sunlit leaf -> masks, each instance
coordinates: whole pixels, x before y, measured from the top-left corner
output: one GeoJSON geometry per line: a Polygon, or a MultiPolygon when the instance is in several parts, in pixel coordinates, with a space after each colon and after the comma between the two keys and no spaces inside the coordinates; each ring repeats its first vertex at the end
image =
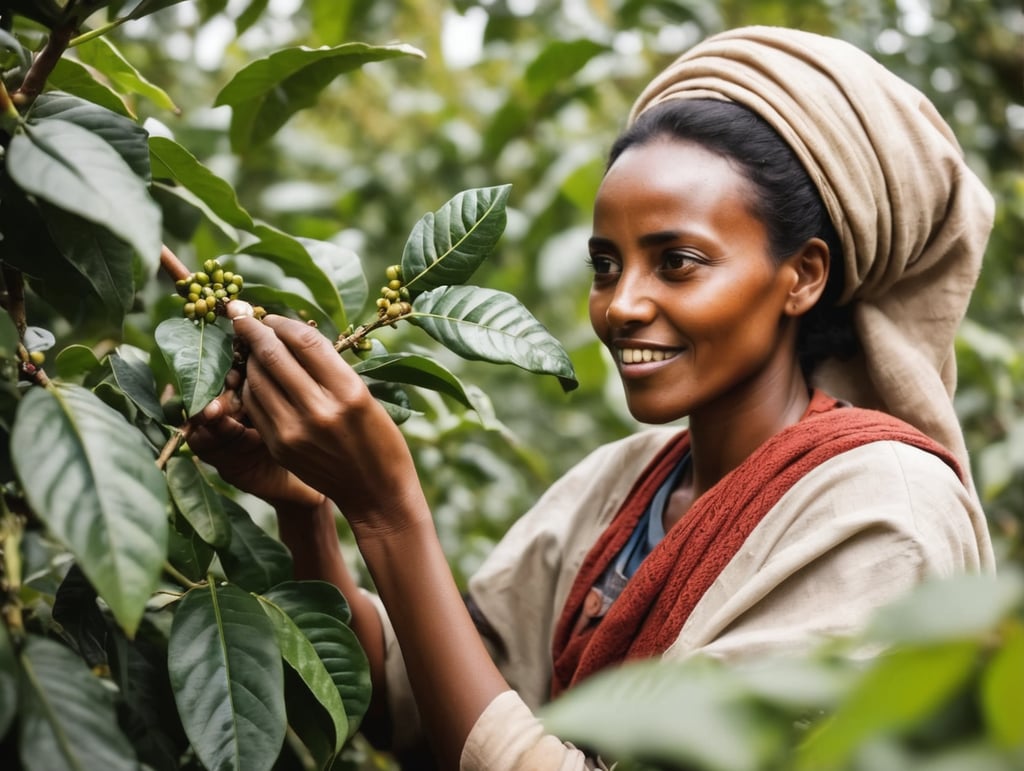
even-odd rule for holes
{"type": "Polygon", "coordinates": [[[47,81],[52,87],[89,101],[123,116],[134,119],[135,114],[121,96],[104,83],[99,82],[89,70],[79,62],[68,57],[61,57],[47,81]]]}
{"type": "Polygon", "coordinates": [[[900,648],[879,657],[843,701],[833,716],[813,731],[800,749],[798,768],[808,771],[841,767],[855,749],[877,733],[891,734],[910,727],[933,714],[964,684],[974,668],[979,650],[979,643],[955,641],[900,648]]]}
{"type": "Polygon", "coordinates": [[[414,296],[418,293],[439,287],[464,284],[492,251],[506,226],[506,207],[511,185],[468,190],[458,194],[435,212],[428,213],[415,224],[406,243],[401,263],[405,285],[414,296]]]}
{"type": "Polygon", "coordinates": [[[606,759],[639,758],[671,767],[740,771],[753,771],[767,766],[760,755],[771,749],[769,727],[759,716],[757,708],[727,671],[696,661],[679,664],[656,661],[629,664],[615,671],[594,676],[543,708],[540,715],[546,729],[561,739],[591,748],[606,759]]]}
{"type": "Polygon", "coordinates": [[[147,182],[151,180],[148,144],[148,132],[133,120],[111,112],[107,109],[88,100],[61,91],[48,91],[37,98],[29,112],[30,123],[58,119],[74,124],[105,140],[119,154],[138,177],[147,182]]]}
{"type": "Polygon", "coordinates": [[[58,769],[103,769],[107,771],[136,771],[138,764],[131,746],[119,728],[110,691],[90,671],[82,660],[59,643],[33,635],[28,637],[20,657],[22,672],[19,690],[18,742],[21,766],[25,771],[54,771],[58,769]]]}
{"type": "Polygon", "coordinates": [[[226,374],[231,367],[233,354],[231,338],[215,324],[196,323],[184,318],[176,318],[162,321],[155,330],[155,340],[169,365],[175,378],[186,412],[190,416],[198,413],[221,392],[226,374]]]}
{"type": "Polygon", "coordinates": [[[85,63],[93,67],[121,89],[123,93],[138,95],[148,100],[158,107],[176,113],[181,112],[171,98],[163,89],[149,81],[131,64],[107,37],[96,37],[76,47],[77,56],[85,63]]]}
{"type": "Polygon", "coordinates": [[[372,357],[358,362],[352,367],[355,371],[367,377],[382,381],[402,383],[429,389],[448,395],[467,407],[473,407],[462,383],[436,360],[415,354],[397,353],[372,357]]]}
{"type": "Polygon", "coordinates": [[[1019,622],[1008,624],[1004,643],[996,652],[984,671],[980,690],[981,702],[988,733],[996,744],[1003,747],[1024,747],[1024,668],[1024,625],[1019,622]]]}
{"type": "MultiPolygon", "coordinates": [[[[20,129],[11,140],[6,154],[6,170],[21,189],[58,207],[107,229],[130,244],[145,262],[154,262],[160,253],[162,241],[160,210],[148,194],[146,181],[135,174],[119,153],[108,142],[82,126],[60,119],[46,119],[20,129]]],[[[122,119],[110,112],[111,118],[122,119]]]]}
{"type": "Polygon", "coordinates": [[[216,97],[215,106],[229,105],[233,108],[230,132],[232,147],[237,153],[269,140],[296,112],[315,104],[322,90],[340,75],[358,68],[367,63],[405,56],[424,56],[418,49],[402,44],[375,46],[354,42],[331,47],[311,48],[305,46],[282,49],[251,63],[238,72],[216,97]]]}
{"type": "Polygon", "coordinates": [[[170,139],[154,135],[148,140],[153,177],[157,179],[171,179],[187,189],[220,218],[235,227],[251,230],[254,226],[252,218],[239,202],[236,193],[229,183],[212,172],[184,147],[170,139]]]}
{"type": "Polygon", "coordinates": [[[345,326],[349,317],[360,311],[365,304],[368,296],[368,285],[361,261],[357,254],[348,249],[333,243],[309,238],[299,238],[298,241],[303,245],[314,262],[332,282],[341,299],[344,313],[338,320],[339,325],[345,326]]]}
{"type": "Polygon", "coordinates": [[[239,771],[269,771],[273,766],[284,740],[286,725],[283,685],[283,667],[272,624],[256,599],[236,586],[211,584],[190,590],[176,608],[168,645],[168,668],[175,701],[186,732],[199,759],[206,768],[239,771]]]}
{"type": "Polygon", "coordinates": [[[158,581],[167,545],[167,491],[162,474],[157,470],[151,449],[141,434],[88,390],[72,384],[49,389],[32,388],[20,403],[11,439],[13,464],[32,508],[53,535],[70,549],[87,577],[129,635],[133,632],[158,581]]]}
{"type": "Polygon", "coordinates": [[[203,468],[199,459],[193,455],[171,457],[166,464],[167,484],[175,504],[180,512],[196,532],[205,542],[214,547],[226,547],[231,537],[231,529],[223,503],[223,497],[214,488],[208,477],[208,472],[203,468]]]}
{"type": "Polygon", "coordinates": [[[594,57],[608,49],[606,45],[585,39],[571,40],[555,40],[549,43],[527,67],[524,80],[528,92],[532,98],[539,99],[554,88],[573,82],[572,77],[594,57]]]}
{"type": "Polygon", "coordinates": [[[349,724],[349,736],[355,731],[368,706],[371,693],[368,660],[354,633],[347,625],[350,619],[350,609],[337,587],[322,581],[302,581],[280,584],[265,594],[266,598],[286,613],[312,644],[327,670],[342,699],[349,724]]]}
{"type": "Polygon", "coordinates": [[[227,498],[222,498],[222,504],[227,515],[231,532],[228,544],[216,549],[224,572],[230,581],[251,592],[264,592],[275,585],[293,579],[293,565],[291,555],[287,547],[256,524],[242,506],[227,498]]]}
{"type": "Polygon", "coordinates": [[[533,373],[556,375],[565,391],[571,390],[578,385],[571,361],[563,347],[530,313],[513,294],[474,286],[442,287],[420,294],[413,303],[414,313],[409,320],[452,351],[467,359],[513,364],[533,373]]]}

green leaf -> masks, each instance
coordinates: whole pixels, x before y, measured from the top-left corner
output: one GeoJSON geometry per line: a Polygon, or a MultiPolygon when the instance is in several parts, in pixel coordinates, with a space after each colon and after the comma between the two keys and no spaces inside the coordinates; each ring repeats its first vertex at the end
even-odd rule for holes
{"type": "Polygon", "coordinates": [[[79,62],[65,56],[59,59],[48,80],[48,84],[54,88],[81,98],[133,120],[136,116],[124,99],[108,86],[96,80],[92,73],[79,62]]]}
{"type": "Polygon", "coordinates": [[[411,231],[404,250],[401,263],[405,285],[414,296],[418,293],[439,287],[464,284],[492,251],[506,226],[506,207],[511,185],[474,189],[461,192],[435,212],[424,215],[411,231]]]}
{"type": "Polygon", "coordinates": [[[347,715],[339,692],[317,651],[309,639],[284,610],[265,597],[257,597],[274,626],[277,641],[283,657],[296,672],[331,717],[335,735],[334,753],[339,752],[349,734],[347,715]]]}
{"type": "Polygon", "coordinates": [[[257,525],[240,505],[226,497],[221,500],[228,518],[231,534],[227,546],[216,549],[224,572],[230,581],[251,592],[264,592],[271,587],[293,578],[293,565],[291,555],[286,546],[257,525]]]}
{"type": "Polygon", "coordinates": [[[147,264],[156,262],[160,253],[162,242],[160,210],[148,194],[147,181],[140,178],[108,142],[81,126],[61,119],[48,119],[20,129],[11,140],[6,157],[6,169],[16,184],[23,190],[64,210],[102,226],[129,243],[147,264]]]}
{"type": "Polygon", "coordinates": [[[235,586],[211,584],[189,591],[176,608],[168,645],[168,668],[175,701],[187,735],[200,761],[208,769],[243,771],[270,771],[283,745],[286,725],[283,685],[283,667],[272,624],[255,598],[235,586]]]}
{"type": "Polygon", "coordinates": [[[571,361],[561,344],[535,319],[516,297],[506,292],[471,286],[438,287],[422,294],[413,303],[414,313],[408,320],[454,352],[466,359],[513,364],[533,373],[555,375],[566,392],[578,386],[571,361]]]}
{"type": "Polygon", "coordinates": [[[332,318],[336,327],[343,330],[348,324],[346,314],[340,292],[334,281],[312,255],[303,242],[267,225],[261,224],[256,227],[256,235],[260,240],[241,249],[242,253],[270,258],[286,275],[302,282],[309,291],[312,298],[326,314],[332,318]]]}
{"type": "Polygon", "coordinates": [[[1004,643],[996,652],[984,670],[980,690],[980,699],[988,734],[998,747],[1024,747],[1024,657],[1024,625],[1017,621],[1008,624],[1004,643]]]}
{"type": "Polygon", "coordinates": [[[371,693],[369,666],[365,654],[354,633],[347,625],[350,620],[350,610],[347,602],[337,587],[322,581],[284,582],[264,594],[265,598],[283,610],[310,641],[329,673],[342,698],[349,725],[349,735],[354,733],[368,706],[371,693]]]}
{"type": "Polygon", "coordinates": [[[1008,572],[999,575],[979,574],[967,574],[925,581],[903,598],[882,608],[876,613],[867,633],[870,639],[890,643],[915,643],[938,642],[957,639],[979,639],[990,634],[1011,609],[1024,604],[1024,579],[1019,572],[1008,572]]]}
{"type": "Polygon", "coordinates": [[[642,759],[671,767],[696,768],[719,771],[752,771],[769,766],[758,753],[765,753],[770,736],[755,704],[747,699],[728,671],[698,659],[680,663],[653,661],[628,664],[614,671],[596,675],[543,708],[540,715],[546,730],[565,740],[592,748],[604,757],[642,759]]]}
{"type": "Polygon", "coordinates": [[[30,634],[21,654],[22,675],[20,684],[19,725],[18,739],[21,767],[26,771],[55,771],[59,769],[103,769],[107,771],[136,771],[138,765],[131,746],[118,726],[110,691],[89,670],[83,661],[59,643],[30,634]]]}
{"type": "Polygon", "coordinates": [[[59,119],[76,125],[103,139],[116,150],[136,175],[148,184],[151,178],[147,131],[133,120],[111,112],[89,101],[70,94],[57,91],[51,91],[40,95],[33,105],[29,114],[30,124],[59,119]]]}
{"type": "Polygon", "coordinates": [[[396,384],[384,382],[370,382],[367,387],[370,392],[387,412],[396,425],[400,425],[413,416],[422,415],[422,413],[412,409],[410,400],[406,391],[396,384]]]}
{"type": "Polygon", "coordinates": [[[133,8],[126,18],[133,20],[138,19],[182,2],[185,0],[140,0],[133,8]]]}
{"type": "Polygon", "coordinates": [[[580,39],[571,41],[557,40],[548,44],[526,69],[524,80],[528,94],[534,99],[539,99],[557,87],[571,81],[572,77],[597,55],[607,50],[607,46],[588,39],[580,39]]]}
{"type": "Polygon", "coordinates": [[[11,725],[17,712],[17,692],[18,668],[13,646],[5,623],[0,623],[0,737],[5,737],[11,725]]]}
{"type": "Polygon", "coordinates": [[[13,464],[30,505],[52,534],[70,549],[87,577],[129,635],[135,631],[150,595],[157,585],[166,550],[167,538],[167,492],[163,477],[154,464],[153,453],[142,434],[88,390],[74,384],[30,389],[19,405],[11,438],[13,464]]]}
{"type": "Polygon", "coordinates": [[[352,368],[361,375],[381,381],[402,383],[429,389],[448,395],[467,407],[474,407],[462,383],[448,370],[435,360],[417,354],[398,353],[372,357],[358,362],[352,368]]]}
{"type": "Polygon", "coordinates": [[[54,360],[54,365],[58,376],[65,380],[70,380],[84,376],[100,368],[101,364],[93,350],[87,345],[74,344],[66,347],[57,354],[54,360]]]}
{"type": "Polygon", "coordinates": [[[165,320],[158,325],[154,333],[156,343],[171,368],[187,414],[191,416],[199,412],[221,392],[226,374],[231,366],[233,358],[231,337],[214,324],[196,323],[183,318],[165,320]]]}
{"type": "Polygon", "coordinates": [[[336,339],[339,332],[334,320],[309,297],[262,284],[250,284],[247,278],[242,295],[249,304],[263,306],[268,312],[297,317],[305,321],[314,321],[322,333],[330,339],[336,339]]]}
{"type": "Polygon", "coordinates": [[[347,318],[362,309],[368,297],[368,285],[360,258],[355,252],[330,242],[308,238],[298,238],[299,243],[303,245],[314,262],[330,280],[341,298],[343,313],[337,321],[342,328],[348,324],[347,318]]]}
{"type": "Polygon", "coordinates": [[[188,522],[180,513],[176,513],[169,529],[168,560],[170,564],[191,581],[198,582],[207,574],[215,552],[195,531],[188,522]]]}
{"type": "Polygon", "coordinates": [[[238,153],[269,140],[296,112],[316,104],[321,91],[340,75],[358,68],[367,63],[409,55],[423,57],[422,52],[405,44],[375,46],[354,42],[332,47],[309,48],[304,46],[282,49],[249,64],[236,74],[216,97],[215,106],[230,105],[233,109],[230,132],[232,148],[238,153]]]}
{"type": "Polygon", "coordinates": [[[255,227],[251,216],[240,204],[232,186],[201,163],[186,149],[172,140],[154,135],[149,140],[149,150],[153,177],[157,179],[171,179],[194,194],[198,199],[223,221],[242,229],[251,230],[255,227]]]}
{"type": "Polygon", "coordinates": [[[126,242],[117,237],[105,226],[99,225],[41,201],[40,212],[54,243],[62,255],[73,265],[89,284],[104,309],[109,320],[119,326],[123,320],[125,313],[131,308],[135,294],[133,263],[134,251],[126,242]]]}
{"type": "Polygon", "coordinates": [[[975,665],[979,651],[979,643],[955,641],[895,649],[879,657],[843,701],[833,717],[820,725],[800,748],[797,768],[809,770],[841,767],[854,751],[871,737],[881,733],[890,734],[907,729],[936,712],[968,679],[975,665]]]}
{"type": "Polygon", "coordinates": [[[107,37],[97,37],[78,45],[75,50],[80,60],[94,68],[105,76],[124,93],[138,95],[148,100],[158,107],[176,113],[180,113],[179,109],[165,91],[148,80],[129,62],[107,37]]]}
{"type": "Polygon", "coordinates": [[[157,396],[155,379],[149,364],[149,355],[142,350],[129,345],[120,345],[108,357],[115,381],[124,394],[147,416],[158,422],[164,422],[164,413],[157,396]]]}
{"type": "Polygon", "coordinates": [[[166,466],[167,483],[173,500],[179,511],[203,540],[210,545],[216,548],[226,547],[231,537],[231,529],[223,503],[223,497],[216,491],[199,459],[193,455],[176,456],[169,459],[166,466]]]}

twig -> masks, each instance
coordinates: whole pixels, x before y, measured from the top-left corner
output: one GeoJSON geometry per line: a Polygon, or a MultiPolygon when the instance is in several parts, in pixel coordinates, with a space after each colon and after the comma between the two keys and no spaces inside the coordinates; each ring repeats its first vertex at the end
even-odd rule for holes
{"type": "Polygon", "coordinates": [[[67,47],[75,32],[75,28],[68,26],[53,29],[42,51],[38,54],[20,86],[12,96],[13,103],[23,112],[29,107],[42,92],[48,79],[67,47]]]}
{"type": "Polygon", "coordinates": [[[160,260],[162,268],[169,274],[172,279],[176,281],[188,278],[192,272],[182,262],[166,245],[162,245],[160,260]]]}
{"type": "Polygon", "coordinates": [[[193,582],[179,571],[169,562],[165,562],[163,566],[164,571],[166,572],[177,581],[184,586],[190,589],[202,587],[204,584],[193,582]]]}
{"type": "Polygon", "coordinates": [[[171,457],[176,453],[182,443],[186,442],[192,433],[193,427],[191,423],[186,422],[181,428],[173,432],[164,445],[159,456],[156,460],[156,464],[157,468],[162,470],[171,457]]]}

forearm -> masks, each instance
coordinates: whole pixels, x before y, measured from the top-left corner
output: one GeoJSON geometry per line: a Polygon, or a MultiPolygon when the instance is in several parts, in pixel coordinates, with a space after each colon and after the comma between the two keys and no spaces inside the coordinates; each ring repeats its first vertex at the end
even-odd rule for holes
{"type": "Polygon", "coordinates": [[[466,738],[480,715],[496,696],[509,688],[491,660],[465,607],[429,517],[420,516],[402,530],[388,534],[357,535],[357,541],[398,638],[425,732],[432,743],[442,769],[456,769],[466,738]]]}

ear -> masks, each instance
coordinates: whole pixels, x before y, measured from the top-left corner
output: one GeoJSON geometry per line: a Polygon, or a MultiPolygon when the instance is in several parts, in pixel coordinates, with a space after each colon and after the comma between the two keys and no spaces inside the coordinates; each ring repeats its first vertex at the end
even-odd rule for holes
{"type": "Polygon", "coordinates": [[[824,291],[830,267],[830,257],[829,248],[821,238],[812,238],[785,261],[789,283],[785,311],[786,315],[794,317],[804,315],[815,305],[824,291]]]}

